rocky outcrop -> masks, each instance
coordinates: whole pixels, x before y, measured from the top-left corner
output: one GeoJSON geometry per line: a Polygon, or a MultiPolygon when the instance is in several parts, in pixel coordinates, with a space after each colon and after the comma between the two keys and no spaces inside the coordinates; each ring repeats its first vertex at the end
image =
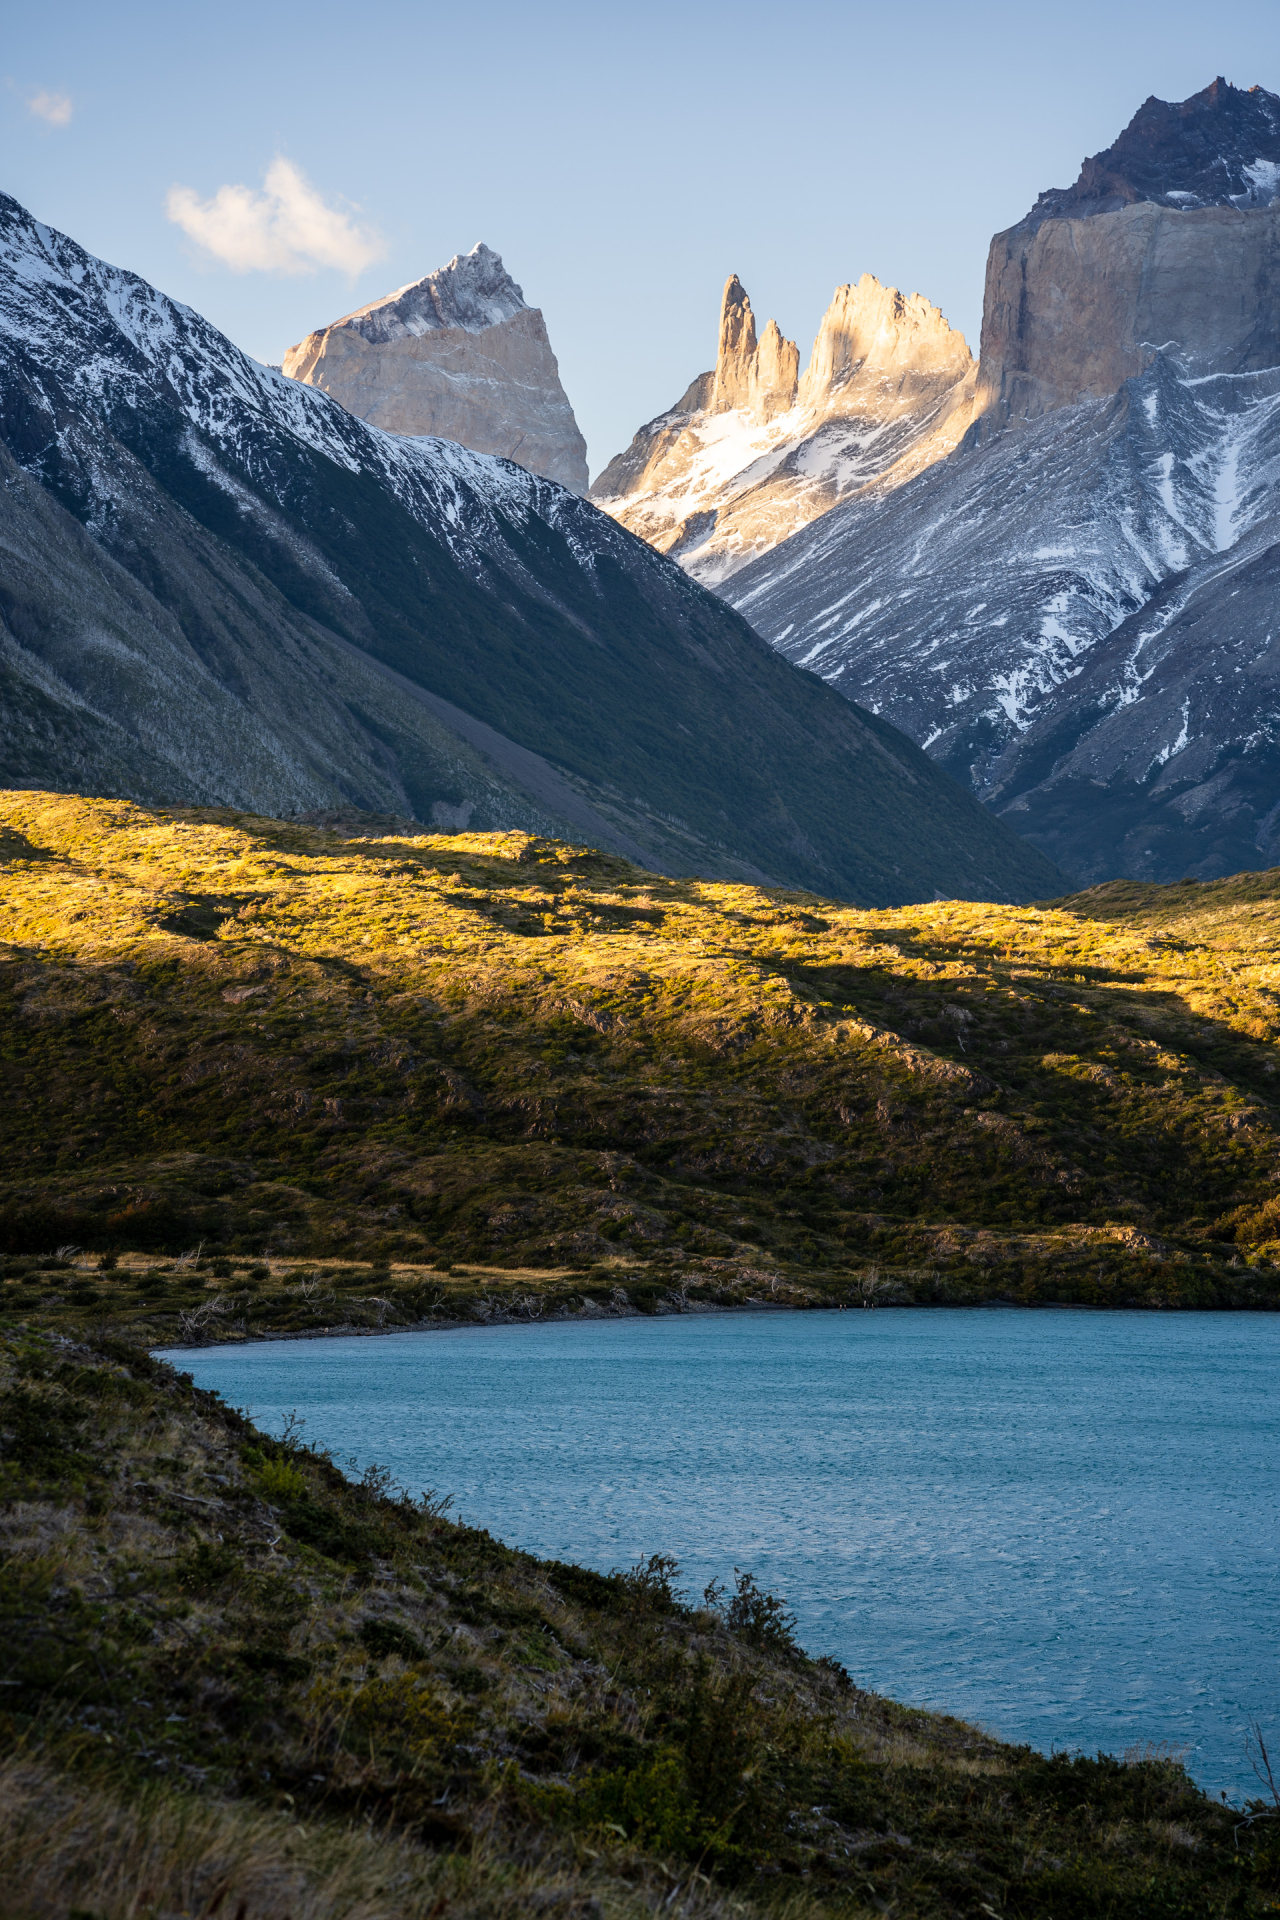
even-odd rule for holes
{"type": "Polygon", "coordinates": [[[585,494],[588,480],[585,443],[564,390],[541,311],[528,305],[497,254],[481,243],[439,270],[311,334],[285,354],[284,373],[325,390],[356,416],[391,433],[448,439],[479,452],[511,458],[529,470],[585,494]]]}
{"type": "Polygon", "coordinates": [[[1216,373],[1256,371],[1280,361],[1280,100],[1260,88],[1239,90],[1222,79],[1182,104],[1148,99],[1113,147],[1085,161],[1075,186],[1042,194],[1026,218],[991,242],[986,279],[978,409],[985,431],[1118,390],[1124,381],[1142,373],[1160,348],[1175,345],[1186,361],[1216,373]]]}
{"type": "Polygon", "coordinates": [[[763,340],[757,343],[753,313],[749,298],[736,275],[731,275],[723,291],[718,351],[707,410],[714,414],[745,408],[763,423],[789,411],[795,402],[799,370],[799,356],[796,344],[784,339],[774,319],[768,322],[763,340]]]}
{"type": "Polygon", "coordinates": [[[716,368],[696,378],[675,408],[647,424],[595,482],[590,498],[705,583],[716,586],[839,503],[865,492],[892,488],[952,450],[971,423],[975,370],[966,343],[928,300],[883,286],[871,275],[836,290],[800,379],[798,350],[771,319],[758,341],[749,298],[734,274],[723,288],[716,368]]]}
{"type": "Polygon", "coordinates": [[[910,415],[944,397],[956,402],[973,372],[973,361],[963,335],[951,328],[938,309],[920,294],[904,295],[894,288],[882,286],[874,276],[865,275],[855,284],[837,288],[816,338],[799,396],[801,405],[823,415],[897,412],[910,415]]]}

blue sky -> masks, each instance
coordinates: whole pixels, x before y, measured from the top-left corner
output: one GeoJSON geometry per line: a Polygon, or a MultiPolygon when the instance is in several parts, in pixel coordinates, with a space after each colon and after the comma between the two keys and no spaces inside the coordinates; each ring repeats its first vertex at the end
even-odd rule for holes
{"type": "Polygon", "coordinates": [[[1280,7],[1243,0],[1231,10],[1186,4],[888,6],[659,0],[650,6],[377,0],[348,4],[60,4],[10,14],[0,52],[0,186],[82,243],[199,308],[254,355],[273,360],[308,331],[485,239],[545,313],[565,384],[588,440],[593,473],[713,359],[719,288],[731,270],[747,285],[760,326],[772,314],[806,354],[833,287],[866,272],[935,300],[976,349],[989,236],[1022,216],[1041,188],[1070,183],[1083,156],[1108,144],[1148,93],[1180,100],[1216,75],[1280,91],[1280,7]]]}

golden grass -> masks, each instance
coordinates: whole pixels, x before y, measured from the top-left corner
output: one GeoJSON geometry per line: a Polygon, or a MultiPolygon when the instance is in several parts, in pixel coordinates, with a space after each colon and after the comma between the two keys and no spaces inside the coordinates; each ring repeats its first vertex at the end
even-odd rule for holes
{"type": "MultiPolygon", "coordinates": [[[[259,1260],[267,1299],[254,1302],[203,1272],[205,1338],[267,1329],[418,1323],[434,1310],[459,1316],[767,1301],[812,1304],[1058,1299],[1093,1304],[1274,1306],[1280,1297],[1280,1135],[1274,1101],[1280,1032],[1280,874],[1168,889],[1119,885],[1034,908],[954,901],[868,913],[799,893],[649,875],[618,859],[523,835],[371,834],[51,794],[0,796],[0,1037],[10,1098],[0,1203],[0,1245],[13,1253],[117,1249],[136,1278],[148,1249],[259,1260]],[[354,1301],[355,1262],[378,1276],[354,1301]]],[[[170,1336],[190,1299],[154,1310],[104,1279],[101,1304],[170,1336]]]]}

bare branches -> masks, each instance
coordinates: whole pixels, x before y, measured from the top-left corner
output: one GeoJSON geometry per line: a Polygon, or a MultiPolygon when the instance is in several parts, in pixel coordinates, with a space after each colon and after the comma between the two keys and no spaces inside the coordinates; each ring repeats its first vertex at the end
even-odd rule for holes
{"type": "Polygon", "coordinates": [[[1266,1741],[1259,1720],[1253,1719],[1249,1723],[1245,1738],[1245,1749],[1256,1777],[1269,1794],[1276,1810],[1280,1812],[1280,1790],[1278,1790],[1266,1741]]]}

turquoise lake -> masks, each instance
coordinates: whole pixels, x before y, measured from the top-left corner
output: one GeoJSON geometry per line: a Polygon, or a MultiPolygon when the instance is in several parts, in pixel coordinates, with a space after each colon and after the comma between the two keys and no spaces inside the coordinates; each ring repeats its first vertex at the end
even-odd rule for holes
{"type": "Polygon", "coordinates": [[[791,1604],[807,1649],[836,1655],[863,1687],[953,1713],[1036,1747],[1118,1752],[1147,1741],[1175,1743],[1202,1785],[1236,1798],[1258,1792],[1243,1746],[1252,1717],[1280,1738],[1280,1316],[987,1310],[759,1312],[269,1342],[164,1354],[273,1432],[294,1408],[307,1422],[304,1438],[360,1465],[386,1464],[409,1489],[451,1493],[465,1519],[526,1550],[610,1570],[659,1550],[677,1555],[691,1593],[744,1567],[791,1604]]]}

